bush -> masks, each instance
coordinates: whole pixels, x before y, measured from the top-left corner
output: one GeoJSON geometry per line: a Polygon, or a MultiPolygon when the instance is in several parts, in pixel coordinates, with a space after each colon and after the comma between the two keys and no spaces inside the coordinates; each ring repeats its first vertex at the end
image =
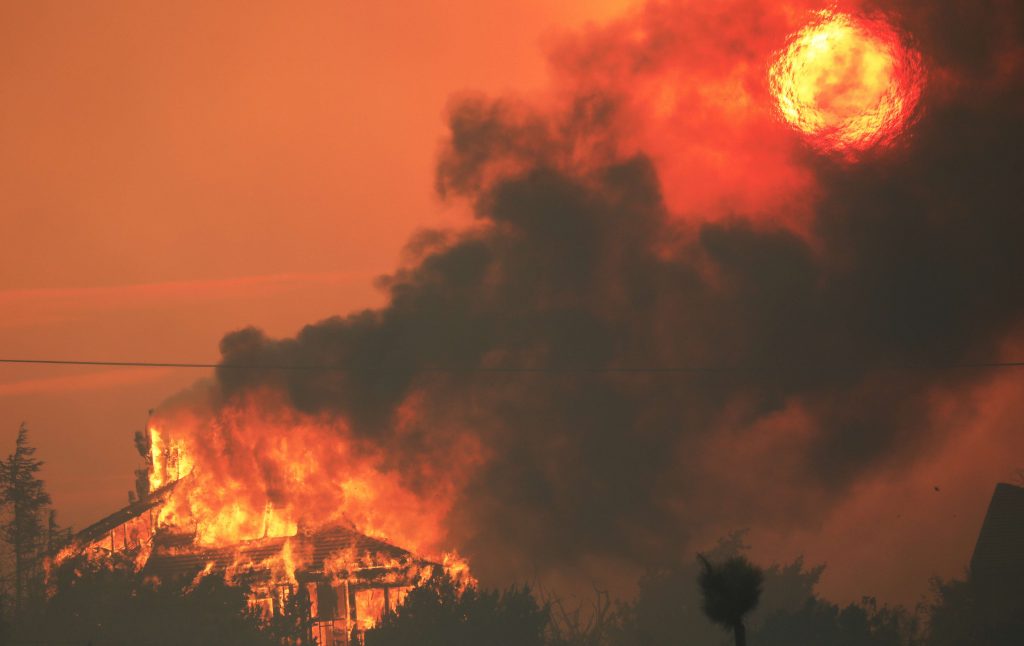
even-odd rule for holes
{"type": "Polygon", "coordinates": [[[378,627],[366,633],[366,646],[477,646],[484,644],[491,646],[542,646],[549,621],[549,609],[539,605],[528,587],[511,587],[503,592],[479,590],[473,587],[462,587],[445,573],[432,578],[410,592],[404,603],[396,612],[385,617],[378,627]]]}
{"type": "Polygon", "coordinates": [[[154,645],[205,644],[258,646],[279,643],[276,638],[264,630],[260,617],[248,609],[245,589],[227,584],[221,577],[207,576],[192,584],[192,580],[160,582],[142,577],[126,563],[108,562],[94,564],[80,557],[64,564],[55,572],[51,581],[52,595],[45,603],[36,620],[18,625],[17,639],[34,643],[90,644],[97,646],[108,644],[141,644],[154,645]]]}
{"type": "Polygon", "coordinates": [[[920,627],[917,618],[901,607],[878,606],[873,598],[864,598],[860,604],[851,604],[843,608],[815,597],[808,600],[799,611],[779,611],[768,617],[752,641],[760,646],[817,646],[825,643],[831,646],[900,646],[915,643],[920,627]]]}

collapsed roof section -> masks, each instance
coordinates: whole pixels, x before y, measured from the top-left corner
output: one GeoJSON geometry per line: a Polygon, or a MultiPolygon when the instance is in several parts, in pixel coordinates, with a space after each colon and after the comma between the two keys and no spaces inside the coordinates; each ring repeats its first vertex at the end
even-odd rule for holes
{"type": "Polygon", "coordinates": [[[382,540],[365,535],[353,527],[331,526],[315,530],[301,528],[294,536],[261,538],[228,545],[209,546],[196,542],[195,533],[159,526],[157,520],[160,509],[181,481],[170,482],[144,498],[121,509],[78,532],[58,558],[80,554],[95,558],[116,553],[138,553],[137,565],[144,574],[160,577],[194,576],[197,572],[218,573],[232,577],[268,578],[274,565],[284,561],[290,579],[308,580],[347,580],[385,585],[408,585],[440,564],[416,557],[410,552],[382,540]]]}

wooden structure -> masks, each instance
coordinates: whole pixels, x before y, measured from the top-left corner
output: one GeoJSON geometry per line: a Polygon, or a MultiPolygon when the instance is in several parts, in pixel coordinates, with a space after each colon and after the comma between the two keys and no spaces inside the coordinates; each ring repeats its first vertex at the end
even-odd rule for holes
{"type": "Polygon", "coordinates": [[[227,546],[205,546],[196,543],[194,534],[175,532],[157,526],[156,517],[161,506],[175,486],[176,481],[78,532],[71,543],[70,552],[97,557],[117,553],[134,554],[143,576],[154,576],[163,581],[176,580],[190,581],[200,573],[225,576],[248,585],[250,606],[269,616],[285,613],[290,599],[302,589],[307,613],[312,620],[312,633],[320,646],[347,646],[358,641],[362,632],[376,625],[384,615],[395,610],[415,584],[441,566],[381,540],[364,535],[353,528],[336,526],[312,531],[299,530],[294,536],[261,538],[227,546]]]}

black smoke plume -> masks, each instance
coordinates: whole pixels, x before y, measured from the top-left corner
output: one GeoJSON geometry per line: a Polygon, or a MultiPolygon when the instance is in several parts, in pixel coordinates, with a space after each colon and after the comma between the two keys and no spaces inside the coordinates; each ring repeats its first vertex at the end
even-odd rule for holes
{"type": "Polygon", "coordinates": [[[462,99],[450,110],[450,136],[438,163],[438,188],[445,197],[471,203],[478,222],[464,231],[425,231],[411,240],[408,263],[379,283],[389,296],[388,305],[308,325],[295,338],[271,339],[255,328],[229,333],[221,345],[225,365],[336,366],[342,370],[218,370],[218,387],[227,399],[266,385],[282,391],[297,410],[346,417],[355,432],[381,446],[414,486],[421,460],[442,468],[454,433],[472,433],[486,455],[448,520],[453,543],[468,555],[481,578],[491,580],[603,561],[639,565],[685,554],[686,543],[704,526],[807,522],[867,472],[900,466],[951,431],[932,412],[933,397],[991,378],[991,371],[963,366],[1000,360],[1002,344],[1020,333],[1024,308],[1024,103],[1020,5],[1000,2],[906,2],[895,5],[933,68],[922,115],[905,150],[852,164],[807,155],[800,163],[812,170],[819,188],[808,233],[746,219],[744,212],[708,223],[676,217],[666,206],[659,169],[649,156],[615,153],[617,95],[580,89],[567,109],[546,112],[499,100],[462,99]],[[414,394],[421,401],[413,429],[396,433],[396,411],[414,394]],[[765,450],[731,449],[729,437],[755,443],[765,450]]]}

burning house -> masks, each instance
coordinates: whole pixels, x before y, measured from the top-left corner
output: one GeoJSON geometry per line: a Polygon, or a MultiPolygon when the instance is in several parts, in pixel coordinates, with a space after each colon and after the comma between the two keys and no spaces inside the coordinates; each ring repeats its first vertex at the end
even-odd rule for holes
{"type": "Polygon", "coordinates": [[[149,482],[155,487],[146,495],[79,532],[55,560],[81,554],[92,560],[118,555],[133,563],[141,575],[163,581],[193,581],[204,576],[218,576],[247,588],[249,607],[268,618],[289,612],[289,600],[299,599],[311,619],[313,637],[323,646],[355,644],[361,634],[399,606],[410,589],[442,568],[454,573],[465,572],[465,567],[449,555],[432,561],[358,529],[353,523],[340,522],[344,515],[331,516],[316,525],[267,501],[260,520],[252,524],[252,509],[246,509],[241,495],[238,503],[209,515],[209,508],[194,504],[208,483],[194,469],[183,444],[165,441],[155,428],[150,428],[146,444],[149,482]]]}

